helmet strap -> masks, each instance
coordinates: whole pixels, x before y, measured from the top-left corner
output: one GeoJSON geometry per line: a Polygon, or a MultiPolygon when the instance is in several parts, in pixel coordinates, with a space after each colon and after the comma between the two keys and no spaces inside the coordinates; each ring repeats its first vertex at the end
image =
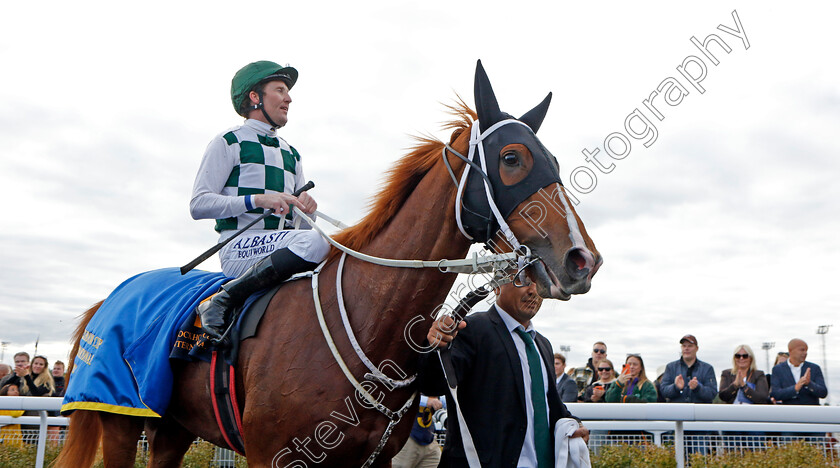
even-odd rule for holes
{"type": "Polygon", "coordinates": [[[259,103],[253,106],[254,110],[258,109],[261,110],[268,123],[271,125],[271,130],[273,131],[282,126],[274,122],[265,110],[263,100],[263,91],[257,91],[259,98],[259,103]]]}

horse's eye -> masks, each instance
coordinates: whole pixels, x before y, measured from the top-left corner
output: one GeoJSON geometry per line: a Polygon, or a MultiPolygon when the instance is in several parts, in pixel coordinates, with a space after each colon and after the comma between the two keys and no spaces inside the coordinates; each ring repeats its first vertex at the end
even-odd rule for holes
{"type": "Polygon", "coordinates": [[[507,151],[502,156],[502,160],[505,165],[510,166],[514,166],[518,164],[519,158],[516,152],[512,151],[507,151]]]}

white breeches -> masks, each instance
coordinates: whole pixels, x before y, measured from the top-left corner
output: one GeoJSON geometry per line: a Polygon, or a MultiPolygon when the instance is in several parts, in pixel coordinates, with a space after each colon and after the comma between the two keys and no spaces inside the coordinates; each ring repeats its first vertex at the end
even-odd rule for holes
{"type": "MultiPolygon", "coordinates": [[[[296,255],[309,262],[320,263],[328,254],[330,246],[317,231],[311,230],[249,230],[227,244],[219,253],[223,273],[230,277],[239,277],[249,268],[262,259],[283,248],[287,248],[296,255]]],[[[223,235],[222,240],[226,239],[223,235]]]]}

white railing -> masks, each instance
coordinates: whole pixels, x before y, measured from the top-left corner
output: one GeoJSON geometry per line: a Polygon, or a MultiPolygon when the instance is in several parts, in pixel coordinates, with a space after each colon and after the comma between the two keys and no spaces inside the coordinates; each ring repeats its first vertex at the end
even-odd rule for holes
{"type": "Polygon", "coordinates": [[[678,468],[685,467],[685,430],[698,431],[717,431],[721,430],[742,431],[770,430],[784,432],[810,432],[823,433],[840,431],[840,407],[779,405],[733,405],[711,404],[669,403],[626,404],[608,403],[570,403],[566,405],[571,413],[582,420],[591,429],[605,429],[609,430],[636,429],[654,432],[659,442],[663,431],[674,430],[675,454],[678,468]]]}
{"type": "Polygon", "coordinates": [[[24,424],[39,425],[39,432],[36,459],[36,468],[42,468],[44,463],[44,456],[45,452],[48,426],[65,426],[69,424],[69,419],[62,417],[48,417],[47,411],[56,411],[60,410],[63,398],[57,397],[14,397],[4,396],[0,398],[0,410],[15,410],[38,411],[40,416],[21,416],[16,418],[9,416],[0,416],[0,425],[15,424],[24,424]]]}
{"type": "MultiPolygon", "coordinates": [[[[661,444],[661,434],[667,431],[674,431],[675,454],[679,468],[684,466],[684,431],[748,431],[807,432],[819,433],[840,432],[840,407],[810,406],[692,404],[674,403],[621,404],[611,403],[571,403],[566,405],[570,412],[582,420],[592,430],[643,430],[653,433],[656,444],[661,444]]],[[[23,416],[16,418],[9,416],[0,416],[0,425],[13,424],[26,424],[39,425],[39,432],[36,467],[43,468],[47,426],[67,426],[69,418],[47,416],[47,412],[60,410],[62,398],[32,397],[0,397],[0,410],[18,410],[39,411],[39,416],[23,416]]]]}

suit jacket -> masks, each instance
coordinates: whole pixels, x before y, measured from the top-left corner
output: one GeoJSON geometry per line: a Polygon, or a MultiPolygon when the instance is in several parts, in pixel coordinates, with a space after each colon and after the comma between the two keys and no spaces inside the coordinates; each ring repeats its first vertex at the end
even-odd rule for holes
{"type": "Polygon", "coordinates": [[[817,365],[806,360],[802,365],[801,376],[809,369],[811,370],[811,382],[802,388],[798,393],[795,389],[796,381],[787,362],[781,363],[773,368],[771,378],[771,390],[770,395],[784,404],[795,405],[819,405],[819,399],[827,397],[827,390],[821,368],[817,365]]]}
{"type": "MultiPolygon", "coordinates": [[[[490,310],[473,314],[465,318],[468,326],[459,332],[450,348],[452,362],[458,381],[458,402],[475,445],[482,466],[501,467],[515,467],[523,445],[527,427],[524,382],[520,360],[511,336],[494,305],[490,310]]],[[[418,382],[421,393],[432,396],[447,395],[448,409],[446,440],[439,467],[468,467],[455,410],[455,405],[445,381],[437,353],[427,353],[420,356],[418,382]]],[[[548,340],[537,332],[535,341],[550,379],[547,394],[550,428],[552,435],[555,422],[563,417],[573,417],[562,402],[554,386],[553,350],[548,340]]]]}
{"type": "MultiPolygon", "coordinates": [[[[768,403],[769,393],[769,387],[767,383],[767,379],[763,372],[759,370],[754,370],[748,377],[747,381],[755,385],[755,389],[752,389],[745,385],[743,388],[745,397],[755,404],[764,404],[768,403]]],[[[733,403],[737,397],[739,388],[735,384],[737,375],[732,375],[731,369],[727,369],[722,372],[721,376],[719,396],[721,400],[727,403],[733,403]]]]}
{"type": "Polygon", "coordinates": [[[578,392],[577,385],[573,379],[569,375],[564,373],[560,378],[556,385],[556,388],[562,402],[576,402],[578,392]]]}

